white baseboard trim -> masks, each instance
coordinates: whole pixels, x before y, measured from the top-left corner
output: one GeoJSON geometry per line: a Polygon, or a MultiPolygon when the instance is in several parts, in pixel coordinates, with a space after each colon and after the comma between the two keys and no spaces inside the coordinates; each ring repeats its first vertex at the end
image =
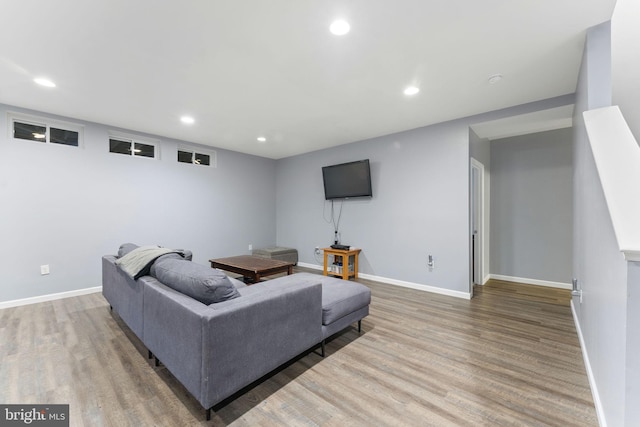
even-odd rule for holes
{"type": "Polygon", "coordinates": [[[315,264],[306,263],[302,262],[298,262],[297,265],[302,267],[312,269],[321,271],[323,270],[323,266],[315,264]]]}
{"type": "Polygon", "coordinates": [[[541,286],[571,290],[573,286],[569,283],[555,282],[535,279],[507,276],[502,275],[490,274],[489,277],[491,279],[527,284],[541,286]]]}
{"type": "Polygon", "coordinates": [[[95,287],[77,290],[58,293],[39,296],[21,299],[0,302],[0,309],[8,308],[32,304],[56,300],[66,298],[84,295],[92,293],[101,292],[103,286],[99,286],[95,287]]]}
{"type": "Polygon", "coordinates": [[[598,419],[599,426],[603,427],[607,427],[606,419],[604,415],[604,411],[593,372],[591,366],[590,361],[578,317],[575,309],[574,300],[571,300],[571,309],[573,318],[582,351],[583,358],[587,374],[598,419]]]}
{"type": "MultiPolygon", "coordinates": [[[[444,295],[470,300],[472,296],[467,292],[455,291],[437,287],[394,279],[362,273],[358,273],[358,276],[364,279],[375,281],[398,286],[434,293],[444,295]]],[[[298,262],[298,266],[322,271],[324,267],[318,265],[298,262]]]]}

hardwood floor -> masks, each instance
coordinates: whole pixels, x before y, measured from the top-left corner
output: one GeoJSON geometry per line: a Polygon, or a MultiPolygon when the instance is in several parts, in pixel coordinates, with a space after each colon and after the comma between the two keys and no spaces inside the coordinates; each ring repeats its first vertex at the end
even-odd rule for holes
{"type": "Polygon", "coordinates": [[[570,307],[571,297],[571,290],[529,285],[497,280],[489,280],[485,286],[475,286],[475,295],[490,295],[501,298],[504,302],[515,300],[529,301],[534,302],[541,302],[570,307]]]}
{"type": "Polygon", "coordinates": [[[350,327],[328,343],[325,359],[310,351],[217,409],[210,422],[204,421],[204,410],[165,368],[153,366],[143,345],[110,308],[100,293],[0,310],[0,403],[70,403],[71,426],[179,426],[196,425],[271,426],[276,425],[299,426],[483,426],[581,426],[598,425],[579,344],[567,299],[555,290],[496,282],[477,289],[475,298],[470,301],[362,280],[372,291],[371,314],[362,321],[362,334],[350,327]]]}

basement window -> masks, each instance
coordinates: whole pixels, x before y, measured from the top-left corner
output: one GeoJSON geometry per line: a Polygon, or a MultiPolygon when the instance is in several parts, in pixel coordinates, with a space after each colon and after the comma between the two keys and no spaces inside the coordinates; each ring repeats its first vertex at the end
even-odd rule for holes
{"type": "Polygon", "coordinates": [[[139,157],[154,158],[158,158],[158,141],[154,141],[140,138],[133,136],[118,135],[110,134],[109,141],[109,152],[113,153],[139,157]]]}
{"type": "Polygon", "coordinates": [[[56,144],[77,147],[81,146],[82,141],[83,127],[75,124],[51,120],[44,118],[13,113],[8,113],[10,136],[15,140],[26,140],[49,144],[56,144]]]}
{"type": "Polygon", "coordinates": [[[177,158],[178,162],[182,163],[186,163],[205,166],[209,166],[216,167],[216,151],[206,151],[200,150],[197,152],[193,150],[184,148],[179,148],[177,154],[177,158]]]}

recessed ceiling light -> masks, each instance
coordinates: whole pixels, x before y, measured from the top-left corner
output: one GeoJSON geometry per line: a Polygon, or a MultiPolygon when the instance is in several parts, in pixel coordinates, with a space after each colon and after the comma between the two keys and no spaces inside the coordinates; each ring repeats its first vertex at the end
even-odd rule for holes
{"type": "Polygon", "coordinates": [[[408,96],[412,96],[417,94],[420,90],[418,87],[414,86],[410,86],[404,89],[404,94],[408,96]]]}
{"type": "Polygon", "coordinates": [[[193,117],[187,116],[182,116],[180,120],[181,120],[182,123],[187,124],[193,124],[195,121],[193,117]]]}
{"type": "Polygon", "coordinates": [[[501,74],[494,74],[488,78],[488,82],[491,84],[495,84],[499,82],[503,79],[503,75],[501,74]]]}
{"type": "Polygon", "coordinates": [[[266,138],[264,137],[259,137],[258,136],[257,141],[262,142],[266,142],[266,138]]]}
{"type": "Polygon", "coordinates": [[[335,35],[339,35],[339,36],[347,34],[350,30],[350,24],[343,20],[335,20],[330,26],[330,31],[335,35]]]}
{"type": "Polygon", "coordinates": [[[34,82],[42,86],[51,88],[56,87],[56,84],[52,81],[46,78],[36,78],[35,77],[34,82]]]}

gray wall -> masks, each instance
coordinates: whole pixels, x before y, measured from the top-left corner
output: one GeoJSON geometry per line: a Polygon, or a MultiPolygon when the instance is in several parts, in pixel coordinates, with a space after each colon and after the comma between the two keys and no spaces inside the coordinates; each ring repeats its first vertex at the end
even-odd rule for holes
{"type": "Polygon", "coordinates": [[[340,226],[342,242],[362,249],[360,272],[382,278],[388,278],[416,285],[434,286],[446,291],[469,293],[469,125],[573,103],[573,94],[552,99],[391,135],[279,160],[277,164],[277,244],[298,248],[301,263],[322,265],[322,259],[314,257],[313,250],[315,246],[329,246],[333,240],[333,227],[325,221],[331,205],[324,201],[321,166],[367,158],[371,161],[374,197],[367,200],[349,200],[344,202],[340,226]],[[427,257],[434,254],[436,267],[431,272],[427,267],[427,257]]]}
{"type": "Polygon", "coordinates": [[[468,127],[458,122],[438,125],[279,160],[277,167],[277,240],[279,244],[298,248],[301,262],[321,265],[321,260],[314,259],[313,250],[315,246],[325,247],[333,243],[333,226],[325,221],[330,212],[330,203],[324,200],[321,166],[368,158],[371,163],[373,198],[360,200],[356,199],[336,203],[337,209],[342,204],[342,215],[340,223],[341,242],[361,248],[360,273],[443,288],[468,293],[469,285],[468,256],[468,127]],[[427,254],[436,256],[436,267],[431,273],[427,268],[427,254]]]}
{"type": "Polygon", "coordinates": [[[565,96],[477,116],[278,161],[218,149],[218,168],[210,169],[176,163],[176,148],[184,142],[141,134],[160,140],[160,160],[134,158],[108,153],[108,133],[113,127],[0,105],[0,171],[0,240],[0,302],[90,288],[100,285],[100,256],[115,252],[120,244],[126,241],[192,249],[195,261],[205,265],[210,258],[248,252],[248,244],[259,247],[277,243],[298,248],[302,261],[319,265],[323,262],[313,256],[313,247],[332,244],[333,228],[322,219],[329,205],[324,202],[320,166],[364,158],[372,159],[373,199],[345,201],[341,225],[343,241],[363,248],[361,271],[383,277],[467,293],[469,284],[468,203],[469,125],[572,103],[574,96],[565,96]],[[82,149],[10,139],[6,116],[9,111],[83,124],[86,140],[82,149]],[[428,253],[436,256],[436,268],[430,273],[425,266],[428,253]],[[40,276],[40,265],[50,264],[51,275],[40,276]]]}
{"type": "Polygon", "coordinates": [[[486,170],[490,169],[491,155],[491,140],[484,138],[480,138],[470,127],[469,132],[470,156],[478,161],[484,165],[486,170]]]}
{"type": "Polygon", "coordinates": [[[640,364],[638,361],[638,354],[640,354],[640,334],[637,333],[640,329],[640,262],[629,262],[627,272],[628,276],[627,321],[626,361],[625,386],[627,393],[626,397],[625,420],[627,425],[636,425],[640,424],[640,405],[636,404],[640,401],[640,364]]]}
{"type": "Polygon", "coordinates": [[[214,169],[176,162],[176,148],[182,142],[160,138],[161,160],[133,158],[108,152],[108,132],[110,127],[63,118],[67,121],[85,125],[85,145],[79,148],[10,139],[6,111],[22,112],[44,117],[57,117],[0,105],[0,241],[0,302],[87,288],[101,285],[100,256],[115,253],[122,242],[131,242],[192,249],[195,262],[206,264],[209,258],[248,252],[248,243],[257,247],[275,244],[275,161],[218,149],[218,167],[214,169]],[[42,264],[50,264],[51,275],[40,276],[42,264]]]}
{"type": "Polygon", "coordinates": [[[582,303],[576,296],[573,300],[577,323],[582,334],[587,355],[606,424],[610,426],[624,426],[625,390],[625,365],[627,294],[627,264],[620,253],[592,153],[590,148],[582,114],[586,110],[605,106],[611,89],[610,70],[611,63],[610,50],[610,24],[606,23],[589,30],[579,79],[574,117],[574,139],[573,143],[574,173],[574,231],[573,244],[574,248],[573,271],[583,291],[582,303]]]}
{"type": "Polygon", "coordinates": [[[491,274],[569,284],[572,277],[572,150],[572,128],[568,128],[495,140],[491,144],[491,274]]]}

